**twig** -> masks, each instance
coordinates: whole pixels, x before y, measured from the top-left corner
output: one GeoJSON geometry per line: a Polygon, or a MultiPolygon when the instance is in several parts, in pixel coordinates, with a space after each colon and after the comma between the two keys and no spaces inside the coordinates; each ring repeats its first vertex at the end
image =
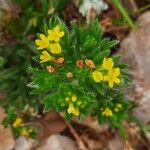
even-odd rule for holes
{"type": "Polygon", "coordinates": [[[138,13],[138,8],[136,3],[135,0],[129,0],[131,4],[133,7],[134,12],[137,13],[138,13]]]}
{"type": "Polygon", "coordinates": [[[75,130],[64,118],[64,114],[63,113],[59,113],[60,117],[64,120],[71,133],[74,137],[80,150],[88,150],[88,149],[85,145],[84,143],[79,136],[75,130]]]}
{"type": "Polygon", "coordinates": [[[66,122],[67,125],[70,131],[76,140],[77,142],[77,144],[80,150],[88,150],[88,149],[83,142],[75,130],[70,124],[66,122]]]}

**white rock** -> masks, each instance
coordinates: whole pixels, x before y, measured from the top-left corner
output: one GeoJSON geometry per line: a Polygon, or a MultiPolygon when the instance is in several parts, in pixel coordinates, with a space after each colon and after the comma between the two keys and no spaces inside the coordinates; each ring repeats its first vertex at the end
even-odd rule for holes
{"type": "Polygon", "coordinates": [[[16,140],[16,144],[15,145],[14,150],[30,150],[34,147],[36,146],[37,142],[37,141],[32,139],[28,139],[22,136],[20,137],[16,140]]]}
{"type": "Polygon", "coordinates": [[[35,150],[78,150],[74,142],[69,138],[65,136],[57,135],[58,134],[54,135],[53,135],[46,139],[43,143],[44,144],[42,144],[35,150]]]}

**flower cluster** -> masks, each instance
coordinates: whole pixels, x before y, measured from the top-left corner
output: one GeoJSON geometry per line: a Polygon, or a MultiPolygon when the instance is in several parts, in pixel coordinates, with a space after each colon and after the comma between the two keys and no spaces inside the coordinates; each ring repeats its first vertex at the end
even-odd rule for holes
{"type": "Polygon", "coordinates": [[[122,87],[127,85],[129,78],[128,74],[124,72],[124,64],[120,64],[119,58],[115,57],[111,58],[109,49],[114,46],[116,42],[104,38],[99,27],[99,22],[95,21],[90,25],[86,27],[80,27],[74,25],[72,29],[68,30],[66,26],[60,19],[50,20],[49,25],[46,27],[47,36],[40,33],[40,38],[35,41],[38,50],[43,50],[40,58],[40,62],[43,62],[42,67],[34,69],[35,68],[31,68],[31,72],[33,73],[32,83],[28,84],[33,89],[33,93],[38,94],[43,97],[42,102],[44,106],[44,112],[48,112],[53,108],[60,112],[64,112],[67,119],[70,120],[74,117],[80,118],[89,114],[97,114],[99,122],[102,123],[108,122],[113,126],[117,127],[127,115],[129,107],[130,102],[126,102],[124,97],[122,93],[118,89],[122,87]],[[53,28],[52,30],[47,30],[53,28]]]}
{"type": "Polygon", "coordinates": [[[43,50],[41,55],[40,58],[41,61],[39,62],[43,63],[48,61],[52,61],[54,60],[54,56],[52,55],[59,54],[60,54],[62,50],[61,46],[59,42],[62,37],[64,36],[64,32],[62,31],[60,31],[60,27],[59,26],[55,26],[52,30],[50,28],[48,31],[48,36],[47,36],[43,34],[39,34],[40,39],[36,39],[35,42],[38,47],[36,48],[39,50],[43,50]]]}
{"type": "Polygon", "coordinates": [[[106,107],[104,110],[102,109],[103,110],[102,113],[103,116],[110,117],[113,115],[112,110],[110,108],[106,107]]]}
{"type": "Polygon", "coordinates": [[[117,113],[123,109],[122,106],[122,104],[118,103],[116,104],[115,105],[113,109],[112,109],[108,107],[102,108],[101,109],[102,112],[101,112],[103,116],[110,117],[112,117],[114,113],[117,113]]]}
{"type": "Polygon", "coordinates": [[[85,66],[89,67],[91,69],[95,68],[95,65],[93,61],[89,59],[85,59],[85,61],[81,60],[77,60],[76,63],[77,67],[82,68],[85,66]]]}
{"type": "Polygon", "coordinates": [[[13,122],[12,126],[15,130],[18,129],[20,135],[27,137],[29,137],[32,132],[33,132],[31,128],[28,126],[26,126],[22,118],[21,117],[17,117],[15,121],[13,122]]]}
{"type": "Polygon", "coordinates": [[[119,79],[120,73],[120,68],[117,67],[117,68],[114,67],[114,63],[112,58],[104,58],[102,66],[100,66],[100,68],[96,70],[92,73],[92,76],[95,82],[107,81],[110,88],[112,88],[114,85],[114,83],[119,84],[120,82],[120,77],[119,79]]]}
{"type": "Polygon", "coordinates": [[[79,112],[80,114],[79,109],[79,105],[81,105],[81,101],[77,100],[77,99],[76,95],[72,95],[72,96],[65,97],[65,99],[68,104],[68,109],[67,110],[69,114],[73,114],[74,115],[79,116],[79,112]]]}

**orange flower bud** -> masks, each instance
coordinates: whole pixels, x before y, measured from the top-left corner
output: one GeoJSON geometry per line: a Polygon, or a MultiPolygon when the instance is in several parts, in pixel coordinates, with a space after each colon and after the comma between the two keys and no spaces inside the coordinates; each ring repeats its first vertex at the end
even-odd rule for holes
{"type": "Polygon", "coordinates": [[[92,69],[95,68],[95,65],[93,61],[88,59],[87,60],[86,58],[85,63],[88,67],[92,69]]]}
{"type": "Polygon", "coordinates": [[[55,70],[56,69],[51,66],[47,66],[47,69],[49,73],[53,73],[55,70]]]}
{"type": "Polygon", "coordinates": [[[64,58],[62,57],[58,57],[60,58],[56,58],[55,61],[57,64],[63,64],[64,62],[64,58]]]}
{"type": "Polygon", "coordinates": [[[73,78],[73,74],[70,72],[69,72],[65,75],[69,78],[73,78]]]}
{"type": "Polygon", "coordinates": [[[84,64],[84,61],[82,60],[78,60],[76,63],[76,64],[79,68],[83,68],[84,64]]]}

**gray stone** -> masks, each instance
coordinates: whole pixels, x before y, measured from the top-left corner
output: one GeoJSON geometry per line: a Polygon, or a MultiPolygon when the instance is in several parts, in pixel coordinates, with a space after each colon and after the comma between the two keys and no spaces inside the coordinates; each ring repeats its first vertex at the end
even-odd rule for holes
{"type": "Polygon", "coordinates": [[[133,114],[141,120],[146,123],[150,122],[150,75],[150,26],[150,11],[148,11],[140,16],[137,22],[137,27],[138,25],[137,31],[133,32],[133,31],[122,41],[120,49],[120,54],[124,62],[125,62],[130,65],[129,66],[130,70],[134,76],[134,80],[133,85],[130,89],[126,91],[127,97],[139,103],[138,107],[134,109],[133,114]]]}
{"type": "Polygon", "coordinates": [[[74,142],[69,138],[65,136],[63,136],[56,134],[57,135],[53,135],[47,138],[37,149],[38,150],[78,150],[74,142]]]}

